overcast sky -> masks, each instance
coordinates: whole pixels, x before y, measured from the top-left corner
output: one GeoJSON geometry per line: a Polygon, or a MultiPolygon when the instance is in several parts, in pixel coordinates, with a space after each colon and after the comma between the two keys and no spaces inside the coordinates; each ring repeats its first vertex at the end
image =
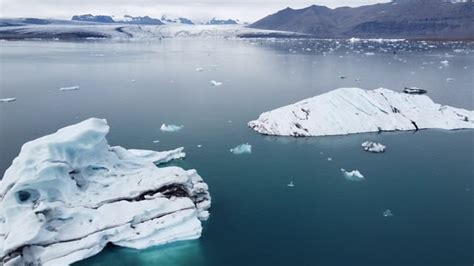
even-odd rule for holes
{"type": "Polygon", "coordinates": [[[160,17],[164,14],[187,17],[193,19],[208,19],[213,17],[224,18],[232,18],[239,19],[243,21],[252,22],[286,7],[299,8],[305,7],[314,4],[321,5],[325,5],[332,8],[342,6],[357,6],[382,2],[390,2],[390,0],[284,0],[189,0],[70,0],[0,0],[0,17],[29,17],[52,18],[69,18],[73,15],[90,13],[97,14],[113,15],[120,17],[126,14],[134,16],[140,16],[147,15],[155,17],[160,17]]]}

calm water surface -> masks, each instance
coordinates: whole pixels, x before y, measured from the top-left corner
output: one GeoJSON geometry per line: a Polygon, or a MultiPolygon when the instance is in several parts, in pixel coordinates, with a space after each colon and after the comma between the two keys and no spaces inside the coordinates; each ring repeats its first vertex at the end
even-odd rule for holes
{"type": "Polygon", "coordinates": [[[186,160],[176,163],[185,168],[196,168],[210,186],[213,203],[210,219],[204,223],[203,238],[140,251],[111,247],[78,265],[402,265],[473,265],[474,231],[473,171],[474,130],[449,131],[436,130],[299,139],[261,136],[246,127],[246,123],[265,111],[341,87],[386,88],[400,90],[405,86],[415,86],[427,89],[431,98],[440,103],[473,110],[474,44],[452,43],[356,43],[329,41],[245,41],[210,39],[206,40],[167,40],[152,43],[136,42],[118,43],[0,42],[0,98],[17,97],[17,102],[0,103],[0,173],[4,172],[25,142],[53,132],[60,128],[90,117],[106,118],[111,126],[108,143],[129,148],[164,150],[184,146],[187,154],[186,160]],[[359,145],[366,140],[378,141],[388,146],[386,154],[368,154],[359,145]],[[367,179],[363,182],[349,182],[341,175],[340,168],[360,170],[367,179]],[[236,156],[230,153],[229,148],[247,142],[253,146],[253,154],[236,156]],[[158,129],[162,123],[183,124],[185,129],[177,133],[163,133],[158,129]],[[79,91],[59,92],[59,87],[79,85],[79,91]],[[209,80],[223,81],[223,86],[212,87],[209,80]],[[388,218],[381,214],[389,208],[395,216],[388,218]],[[448,60],[449,66],[444,68],[440,61],[448,60]],[[286,185],[292,181],[296,184],[292,189],[286,185]],[[204,72],[195,72],[202,66],[204,72]]]}

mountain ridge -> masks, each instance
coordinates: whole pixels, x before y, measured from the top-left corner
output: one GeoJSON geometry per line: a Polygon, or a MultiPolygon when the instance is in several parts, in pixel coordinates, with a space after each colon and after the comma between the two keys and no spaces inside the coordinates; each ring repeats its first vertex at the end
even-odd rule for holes
{"type": "Polygon", "coordinates": [[[340,7],[332,9],[324,6],[314,5],[300,9],[285,8],[274,14],[265,17],[249,26],[253,28],[298,32],[312,35],[322,38],[348,38],[352,37],[369,38],[442,38],[474,39],[474,4],[473,0],[458,2],[442,0],[397,0],[387,3],[382,3],[357,7],[340,7]]]}

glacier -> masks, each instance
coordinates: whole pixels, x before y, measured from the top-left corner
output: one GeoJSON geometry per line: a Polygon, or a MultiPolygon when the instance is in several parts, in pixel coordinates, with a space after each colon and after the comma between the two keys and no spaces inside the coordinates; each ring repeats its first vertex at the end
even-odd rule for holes
{"type": "Polygon", "coordinates": [[[288,136],[300,137],[311,136],[345,135],[358,133],[392,131],[414,131],[422,129],[444,129],[448,130],[459,129],[474,129],[474,111],[452,107],[435,103],[427,95],[415,95],[396,92],[385,88],[380,88],[373,90],[366,90],[359,88],[341,88],[302,101],[263,113],[255,120],[249,122],[247,126],[264,135],[288,136]]]}
{"type": "Polygon", "coordinates": [[[171,25],[135,25],[116,23],[111,24],[107,23],[103,24],[97,23],[71,22],[67,23],[55,23],[44,25],[22,25],[6,26],[0,27],[0,39],[11,40],[32,39],[36,40],[40,39],[47,40],[102,40],[106,39],[115,40],[127,40],[140,41],[159,40],[171,38],[231,38],[239,38],[266,37],[271,38],[275,36],[286,37],[303,37],[307,35],[291,32],[255,29],[246,27],[243,25],[187,25],[183,24],[171,25]]]}
{"type": "Polygon", "coordinates": [[[202,231],[201,221],[208,219],[211,200],[207,185],[195,170],[185,170],[179,167],[159,167],[160,164],[185,157],[183,148],[162,152],[128,149],[118,146],[110,146],[105,138],[110,129],[105,119],[92,118],[77,124],[63,128],[54,133],[26,143],[22,147],[19,154],[5,173],[0,183],[0,265],[67,265],[99,253],[108,243],[119,246],[140,249],[182,240],[198,239],[202,231]]]}

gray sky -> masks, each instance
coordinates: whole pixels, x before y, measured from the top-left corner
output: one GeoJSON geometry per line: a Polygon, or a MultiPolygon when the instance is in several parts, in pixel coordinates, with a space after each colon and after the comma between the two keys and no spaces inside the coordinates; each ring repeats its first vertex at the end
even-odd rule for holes
{"type": "Polygon", "coordinates": [[[245,21],[252,22],[286,7],[299,8],[305,7],[314,4],[321,5],[325,5],[332,8],[342,6],[357,6],[382,2],[390,2],[390,0],[284,0],[189,0],[130,0],[0,0],[0,17],[29,17],[52,18],[69,18],[75,14],[84,14],[89,13],[96,14],[113,15],[120,17],[126,14],[137,16],[148,15],[154,17],[159,17],[163,14],[182,16],[198,20],[208,19],[213,17],[222,18],[233,18],[245,21]]]}

